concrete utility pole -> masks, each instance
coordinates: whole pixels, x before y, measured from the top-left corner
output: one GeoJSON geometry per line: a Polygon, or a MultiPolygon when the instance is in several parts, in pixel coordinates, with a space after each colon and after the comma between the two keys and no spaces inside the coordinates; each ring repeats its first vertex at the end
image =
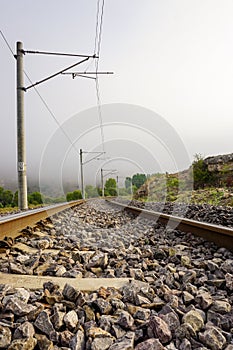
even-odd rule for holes
{"type": "Polygon", "coordinates": [[[81,148],[80,151],[80,164],[81,180],[81,186],[82,198],[85,199],[85,193],[84,186],[83,171],[83,160],[82,156],[83,152],[81,148]]]}
{"type": "Polygon", "coordinates": [[[101,181],[102,193],[102,197],[104,197],[104,179],[103,174],[103,170],[101,167],[101,181]]]}
{"type": "Polygon", "coordinates": [[[20,210],[28,210],[27,191],[27,187],[26,164],[26,151],[25,140],[24,105],[24,93],[23,86],[24,88],[23,65],[23,46],[22,42],[17,42],[17,48],[16,46],[17,54],[16,58],[17,60],[17,158],[18,164],[17,162],[18,172],[18,188],[19,192],[18,201],[18,205],[20,210]]]}

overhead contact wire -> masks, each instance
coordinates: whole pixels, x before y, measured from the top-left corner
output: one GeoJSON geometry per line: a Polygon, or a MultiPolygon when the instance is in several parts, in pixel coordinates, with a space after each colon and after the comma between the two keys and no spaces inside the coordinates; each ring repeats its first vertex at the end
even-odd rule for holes
{"type": "Polygon", "coordinates": [[[100,95],[100,89],[98,77],[98,73],[97,75],[99,64],[99,56],[101,45],[102,34],[103,22],[104,7],[105,1],[103,0],[102,2],[101,13],[99,16],[100,10],[100,0],[98,0],[97,9],[96,31],[95,42],[95,53],[97,49],[97,58],[95,62],[96,79],[95,82],[96,89],[97,105],[99,118],[101,135],[102,148],[103,152],[105,152],[105,148],[104,146],[105,140],[104,136],[103,123],[102,113],[100,95]]]}

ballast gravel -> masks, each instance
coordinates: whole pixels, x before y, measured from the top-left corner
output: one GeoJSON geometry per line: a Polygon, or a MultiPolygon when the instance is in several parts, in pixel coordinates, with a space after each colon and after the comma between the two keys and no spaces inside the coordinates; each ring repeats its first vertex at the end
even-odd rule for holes
{"type": "Polygon", "coordinates": [[[79,350],[177,350],[187,350],[191,349],[204,350],[233,349],[233,254],[225,248],[218,248],[213,244],[196,237],[126,213],[118,210],[101,200],[95,200],[59,214],[39,223],[33,228],[28,227],[7,250],[0,255],[0,272],[9,273],[80,278],[97,277],[113,278],[129,276],[132,280],[119,290],[112,288],[101,288],[93,292],[78,291],[68,284],[62,289],[52,282],[45,282],[43,289],[32,291],[21,288],[13,288],[9,285],[0,284],[0,349],[79,350]],[[14,247],[16,243],[22,243],[38,250],[33,254],[14,247]],[[55,255],[47,253],[48,249],[58,249],[55,255]]]}

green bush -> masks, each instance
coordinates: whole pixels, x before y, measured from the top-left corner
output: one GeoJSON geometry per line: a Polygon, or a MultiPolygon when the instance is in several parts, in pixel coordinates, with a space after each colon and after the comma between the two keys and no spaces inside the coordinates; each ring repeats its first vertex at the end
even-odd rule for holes
{"type": "Polygon", "coordinates": [[[82,199],[82,194],[80,190],[76,190],[72,192],[68,192],[66,195],[66,200],[69,202],[70,201],[82,199]]]}
{"type": "Polygon", "coordinates": [[[43,202],[42,196],[40,192],[34,192],[28,195],[28,203],[31,204],[35,205],[42,204],[43,202]]]}

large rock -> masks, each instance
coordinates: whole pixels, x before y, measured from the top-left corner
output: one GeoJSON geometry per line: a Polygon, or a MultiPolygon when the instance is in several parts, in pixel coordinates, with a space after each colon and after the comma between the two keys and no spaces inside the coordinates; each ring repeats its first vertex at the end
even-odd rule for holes
{"type": "Polygon", "coordinates": [[[34,322],[35,327],[41,331],[43,333],[49,336],[52,331],[53,333],[54,329],[52,322],[51,324],[49,312],[48,310],[45,310],[41,312],[36,319],[35,324],[34,322]]]}
{"type": "Polygon", "coordinates": [[[48,339],[45,335],[40,334],[36,334],[35,337],[37,340],[37,344],[40,350],[53,350],[53,342],[48,339]]]}
{"type": "Polygon", "coordinates": [[[135,333],[133,332],[128,332],[125,336],[116,340],[113,345],[110,346],[109,350],[134,350],[134,345],[135,333]]]}
{"type": "Polygon", "coordinates": [[[80,330],[78,330],[74,337],[72,337],[70,341],[69,346],[71,349],[72,350],[85,350],[85,339],[84,332],[80,330]]]}
{"type": "Polygon", "coordinates": [[[119,316],[117,321],[117,325],[118,324],[124,329],[129,329],[133,326],[134,322],[134,320],[132,316],[126,311],[122,310],[121,312],[120,310],[119,316]]]}
{"type": "Polygon", "coordinates": [[[211,307],[211,311],[212,310],[216,312],[222,314],[227,313],[231,311],[231,306],[229,302],[225,300],[226,301],[222,300],[216,300],[211,307]]]}
{"type": "Polygon", "coordinates": [[[233,291],[233,274],[227,273],[225,276],[226,283],[226,287],[231,291],[233,291]]]}
{"type": "Polygon", "coordinates": [[[12,311],[15,315],[19,316],[23,316],[28,314],[36,309],[36,307],[32,305],[26,303],[18,298],[14,297],[8,301],[5,307],[5,310],[8,311],[12,311]]]}
{"type": "Polygon", "coordinates": [[[112,307],[110,303],[102,298],[99,298],[93,302],[94,307],[101,313],[99,314],[110,314],[112,310],[112,307]]]}
{"type": "Polygon", "coordinates": [[[165,350],[165,348],[158,339],[152,338],[138,344],[135,348],[135,350],[165,350]]]}
{"type": "Polygon", "coordinates": [[[6,348],[10,345],[11,341],[11,330],[7,327],[0,326],[0,349],[5,348],[6,348]]]}
{"type": "Polygon", "coordinates": [[[155,316],[152,316],[149,321],[147,331],[149,337],[152,338],[157,338],[161,341],[160,342],[164,344],[169,342],[172,338],[172,336],[171,331],[167,323],[159,317],[155,316]]]}
{"type": "Polygon", "coordinates": [[[213,302],[213,301],[212,297],[210,293],[205,291],[200,291],[195,298],[195,300],[200,306],[203,310],[207,309],[213,302]]]}
{"type": "Polygon", "coordinates": [[[77,326],[78,322],[78,317],[77,313],[73,310],[69,311],[64,317],[64,322],[69,330],[72,330],[77,326]]]}
{"type": "Polygon", "coordinates": [[[220,330],[214,327],[210,327],[212,328],[208,328],[204,333],[199,335],[201,341],[206,345],[212,350],[221,350],[226,343],[226,339],[225,338],[222,334],[220,330]]]}
{"type": "Polygon", "coordinates": [[[67,283],[64,287],[63,291],[62,293],[65,298],[70,301],[75,302],[78,297],[79,293],[79,291],[75,289],[75,288],[68,284],[67,283]]]}
{"type": "Polygon", "coordinates": [[[17,339],[12,342],[8,348],[8,350],[33,350],[35,347],[37,343],[37,340],[35,338],[29,337],[31,338],[23,339],[17,339]]]}
{"type": "Polygon", "coordinates": [[[194,331],[199,331],[204,327],[204,323],[203,319],[201,315],[198,311],[194,310],[192,310],[183,316],[183,322],[186,323],[190,324],[194,331]]]}
{"type": "Polygon", "coordinates": [[[105,337],[101,338],[95,338],[92,343],[91,348],[91,350],[108,350],[113,343],[113,338],[105,337]]]}
{"type": "Polygon", "coordinates": [[[31,322],[26,321],[18,327],[15,331],[14,335],[14,339],[21,338],[32,338],[35,334],[35,330],[31,322]]]}

